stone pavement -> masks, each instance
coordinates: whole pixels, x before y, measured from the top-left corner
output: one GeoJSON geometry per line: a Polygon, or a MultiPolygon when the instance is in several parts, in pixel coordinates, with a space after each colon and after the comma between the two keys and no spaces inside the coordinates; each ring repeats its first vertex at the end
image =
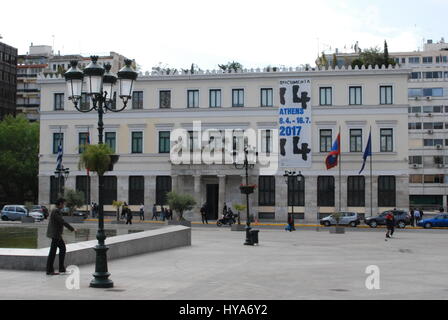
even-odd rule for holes
{"type": "Polygon", "coordinates": [[[244,232],[232,232],[227,228],[210,228],[192,227],[192,246],[117,260],[109,261],[109,267],[115,286],[112,290],[88,288],[95,265],[81,266],[80,290],[68,290],[65,285],[66,275],[48,277],[44,273],[0,270],[0,299],[156,299],[168,300],[189,299],[195,300],[208,299],[236,300],[245,299],[280,299],[285,300],[312,299],[448,299],[448,263],[447,230],[397,230],[395,239],[384,242],[384,229],[349,231],[344,235],[330,234],[325,228],[318,232],[311,228],[304,228],[292,233],[277,229],[260,229],[260,246],[244,246],[244,232]],[[380,267],[380,290],[366,290],[365,281],[368,276],[365,272],[369,264],[380,267]]]}

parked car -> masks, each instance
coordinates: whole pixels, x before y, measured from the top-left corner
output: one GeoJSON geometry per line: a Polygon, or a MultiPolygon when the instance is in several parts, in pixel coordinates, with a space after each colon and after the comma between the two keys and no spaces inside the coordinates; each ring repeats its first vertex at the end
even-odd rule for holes
{"type": "Polygon", "coordinates": [[[88,217],[88,213],[83,211],[74,211],[73,214],[73,216],[83,217],[83,219],[86,219],[88,217]]]}
{"type": "Polygon", "coordinates": [[[433,227],[448,227],[448,214],[446,213],[442,213],[434,217],[422,220],[417,223],[417,226],[422,227],[429,229],[433,227]]]}
{"type": "Polygon", "coordinates": [[[34,211],[29,212],[27,208],[25,206],[21,205],[7,205],[5,206],[4,206],[1,212],[1,219],[4,221],[14,221],[21,220],[22,217],[24,217],[28,216],[33,217],[36,221],[40,221],[44,220],[44,216],[42,213],[34,211]]]}
{"type": "MultiPolygon", "coordinates": [[[[360,224],[360,220],[358,214],[355,212],[341,212],[341,215],[339,225],[348,225],[354,227],[358,226],[360,224]]],[[[333,214],[331,215],[326,217],[320,220],[320,224],[328,227],[332,225],[336,225],[337,224],[336,219],[335,219],[333,214]]]]}
{"type": "Polygon", "coordinates": [[[410,225],[410,216],[407,211],[399,210],[388,210],[375,217],[371,217],[365,218],[365,223],[371,227],[371,228],[375,228],[379,225],[385,225],[386,223],[386,216],[388,212],[392,212],[394,216],[395,221],[395,225],[400,228],[404,228],[407,226],[405,225],[410,225]]]}
{"type": "Polygon", "coordinates": [[[31,211],[35,212],[39,212],[43,214],[45,219],[47,219],[49,215],[49,211],[47,207],[42,205],[33,205],[31,209],[31,211]]]}

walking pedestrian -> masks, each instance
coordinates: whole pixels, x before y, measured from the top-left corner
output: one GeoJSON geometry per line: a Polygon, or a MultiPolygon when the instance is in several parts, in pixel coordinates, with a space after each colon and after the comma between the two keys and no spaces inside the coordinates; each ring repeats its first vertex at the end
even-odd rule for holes
{"type": "Polygon", "coordinates": [[[415,219],[414,218],[415,226],[416,226],[420,220],[421,216],[421,214],[419,210],[420,209],[415,209],[414,215],[415,219]]]}
{"type": "Polygon", "coordinates": [[[202,222],[204,224],[208,224],[207,215],[206,207],[206,203],[204,203],[200,210],[202,222]]]}
{"type": "Polygon", "coordinates": [[[166,218],[168,213],[167,214],[167,209],[165,208],[163,208],[160,213],[161,220],[164,221],[165,221],[166,218]]]}
{"type": "Polygon", "coordinates": [[[64,207],[65,199],[61,198],[56,201],[56,208],[52,210],[49,220],[47,231],[47,237],[52,239],[46,267],[46,275],[55,275],[66,272],[65,264],[64,263],[66,251],[65,243],[62,237],[63,230],[64,226],[71,231],[77,231],[72,226],[63,219],[62,210],[64,207]],[[54,263],[56,252],[59,247],[59,273],[54,272],[54,263]]]}
{"type": "Polygon", "coordinates": [[[128,208],[128,206],[126,202],[124,202],[123,205],[121,213],[121,219],[125,219],[126,217],[127,210],[124,210],[128,208]]]}
{"type": "Polygon", "coordinates": [[[388,212],[388,213],[386,216],[386,228],[387,226],[386,239],[385,239],[387,242],[387,238],[391,238],[394,232],[394,228],[395,224],[394,215],[393,216],[392,212],[388,212]]]}
{"type": "Polygon", "coordinates": [[[420,220],[423,220],[424,214],[423,208],[421,208],[420,211],[420,220]]]}
{"type": "Polygon", "coordinates": [[[151,220],[154,220],[154,217],[157,221],[157,208],[155,203],[153,206],[152,212],[152,216],[151,220]]]}
{"type": "Polygon", "coordinates": [[[173,211],[170,207],[169,212],[169,219],[172,220],[173,220],[173,211]]]}
{"type": "Polygon", "coordinates": [[[132,217],[133,217],[131,209],[128,207],[126,207],[126,214],[125,212],[126,218],[126,224],[132,224],[132,217]]]}
{"type": "Polygon", "coordinates": [[[411,207],[410,212],[410,222],[411,226],[413,226],[414,228],[415,224],[415,215],[414,208],[411,207]]]}
{"type": "Polygon", "coordinates": [[[287,217],[287,221],[288,225],[286,229],[288,231],[293,232],[291,231],[296,231],[294,224],[295,225],[294,217],[292,213],[288,213],[287,217]]]}
{"type": "Polygon", "coordinates": [[[225,216],[226,216],[228,212],[226,211],[228,211],[226,203],[224,202],[223,210],[222,215],[223,213],[223,218],[225,218],[225,216]]]}
{"type": "Polygon", "coordinates": [[[145,205],[141,204],[139,213],[140,215],[140,220],[143,221],[144,221],[144,206],[145,205]]]}

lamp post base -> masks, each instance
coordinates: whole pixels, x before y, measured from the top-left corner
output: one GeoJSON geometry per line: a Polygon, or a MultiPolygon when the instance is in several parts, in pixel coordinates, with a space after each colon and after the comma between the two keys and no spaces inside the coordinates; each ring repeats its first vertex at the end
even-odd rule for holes
{"type": "Polygon", "coordinates": [[[113,281],[109,279],[110,273],[108,272],[107,261],[107,255],[108,247],[104,245],[97,245],[94,249],[96,252],[96,260],[95,273],[93,274],[94,278],[90,283],[90,287],[95,288],[112,288],[114,285],[113,281]]]}

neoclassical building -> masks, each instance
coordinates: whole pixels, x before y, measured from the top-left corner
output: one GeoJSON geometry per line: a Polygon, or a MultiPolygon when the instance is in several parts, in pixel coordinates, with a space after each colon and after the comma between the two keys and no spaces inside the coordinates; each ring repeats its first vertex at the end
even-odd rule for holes
{"type": "MultiPolygon", "coordinates": [[[[258,161],[249,171],[249,182],[257,186],[254,194],[250,196],[250,210],[258,220],[285,221],[288,210],[294,210],[297,219],[308,222],[339,209],[354,211],[367,215],[391,208],[407,209],[409,205],[408,126],[408,98],[407,83],[410,69],[384,68],[321,70],[281,69],[276,71],[248,70],[231,73],[209,71],[192,74],[140,74],[134,87],[133,98],[124,112],[105,114],[104,140],[120,157],[112,172],[107,172],[103,194],[105,210],[113,211],[112,200],[122,200],[137,208],[143,203],[148,214],[154,204],[164,205],[166,192],[172,190],[193,195],[199,206],[207,201],[210,219],[218,218],[225,203],[229,206],[245,202],[245,196],[240,194],[239,186],[245,182],[245,171],[233,165],[233,151],[241,151],[246,143],[267,161],[258,161]],[[327,170],[325,160],[340,132],[340,166],[327,170]],[[372,171],[369,159],[363,172],[359,174],[362,164],[362,157],[371,131],[372,141],[372,171]],[[286,170],[300,171],[305,179],[300,183],[290,180],[287,184],[283,176],[286,170]],[[194,154],[188,162],[175,161],[175,155],[194,154]],[[231,159],[222,163],[206,162],[210,155],[216,159],[231,159]],[[224,155],[215,157],[219,150],[224,150],[224,155]]],[[[83,191],[89,195],[87,201],[98,201],[98,177],[78,168],[79,155],[90,134],[90,143],[98,143],[97,113],[79,113],[67,98],[65,79],[40,77],[41,94],[39,192],[39,203],[50,204],[57,195],[57,180],[54,175],[58,145],[62,142],[64,151],[63,164],[71,170],[64,187],[83,191]]],[[[199,218],[199,211],[197,207],[188,215],[199,218]]],[[[90,103],[87,97],[83,103],[90,103]]]]}

